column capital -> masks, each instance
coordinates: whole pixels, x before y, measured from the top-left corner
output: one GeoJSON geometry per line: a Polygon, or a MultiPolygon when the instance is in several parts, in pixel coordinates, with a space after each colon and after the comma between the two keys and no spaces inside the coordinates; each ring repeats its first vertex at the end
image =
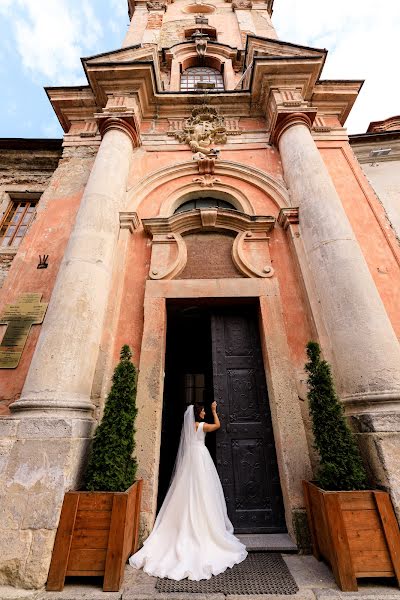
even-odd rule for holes
{"type": "Polygon", "coordinates": [[[287,112],[283,113],[278,113],[275,123],[274,128],[271,133],[271,140],[274,145],[278,147],[280,138],[285,131],[294,126],[299,125],[305,125],[309,130],[311,132],[312,123],[315,116],[315,112],[312,116],[306,112],[287,112]]]}
{"type": "Polygon", "coordinates": [[[123,131],[130,138],[134,148],[138,147],[141,144],[139,132],[136,120],[133,114],[128,115],[126,114],[121,115],[111,114],[106,112],[96,115],[99,129],[102,139],[109,130],[116,130],[123,131]]]}
{"type": "Polygon", "coordinates": [[[304,98],[300,88],[293,86],[291,87],[273,88],[269,95],[266,107],[266,116],[271,135],[271,142],[277,146],[282,133],[290,127],[297,124],[305,124],[310,130],[317,113],[317,108],[311,106],[304,98]]]}

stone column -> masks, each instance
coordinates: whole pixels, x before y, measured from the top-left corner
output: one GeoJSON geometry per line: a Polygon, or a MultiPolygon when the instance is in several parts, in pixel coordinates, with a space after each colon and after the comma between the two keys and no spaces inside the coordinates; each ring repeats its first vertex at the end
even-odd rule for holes
{"type": "Polygon", "coordinates": [[[12,418],[0,418],[0,501],[2,517],[0,521],[0,583],[27,588],[41,588],[46,582],[58,520],[65,490],[79,488],[93,428],[91,391],[109,294],[119,229],[119,212],[125,197],[127,180],[137,138],[134,126],[123,119],[106,115],[100,127],[103,138],[86,186],[60,269],[21,397],[12,407],[12,418]]]}
{"type": "Polygon", "coordinates": [[[119,210],[125,197],[128,174],[137,137],[133,127],[120,118],[107,118],[101,126],[103,137],[92,171],[85,189],[75,223],[58,275],[41,332],[20,399],[12,405],[11,411],[19,416],[40,412],[56,411],[58,416],[89,416],[94,407],[90,400],[90,396],[110,285],[114,253],[119,231],[119,210]]]}
{"type": "Polygon", "coordinates": [[[307,260],[315,285],[315,291],[332,349],[338,390],[358,431],[368,435],[360,435],[360,443],[373,479],[391,492],[399,517],[400,513],[400,494],[397,483],[400,470],[400,366],[400,346],[366,262],[330,176],[310,132],[311,121],[304,113],[292,113],[282,119],[275,130],[275,141],[279,146],[286,182],[290,192],[292,206],[299,206],[299,229],[307,260]]]}
{"type": "Polygon", "coordinates": [[[278,127],[275,137],[278,143],[284,170],[284,176],[290,192],[292,205],[299,207],[299,229],[313,276],[322,312],[332,343],[340,386],[345,401],[359,413],[361,403],[368,409],[372,404],[377,411],[380,404],[383,410],[400,411],[400,347],[370,272],[330,176],[310,132],[311,124],[307,116],[300,113],[287,116],[278,127]]]}

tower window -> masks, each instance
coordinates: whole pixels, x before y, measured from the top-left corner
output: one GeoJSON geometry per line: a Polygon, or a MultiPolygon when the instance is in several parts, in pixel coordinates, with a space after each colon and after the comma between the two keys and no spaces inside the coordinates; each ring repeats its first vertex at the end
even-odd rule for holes
{"type": "Polygon", "coordinates": [[[196,209],[213,208],[220,208],[225,209],[236,210],[236,208],[230,203],[226,201],[217,199],[212,197],[203,197],[201,198],[196,198],[185,202],[176,209],[175,212],[176,213],[184,212],[196,209]]]}
{"type": "Polygon", "coordinates": [[[224,91],[224,85],[221,73],[216,69],[208,67],[189,67],[181,74],[181,91],[195,91],[199,89],[211,89],[219,91],[224,91]]]}
{"type": "Polygon", "coordinates": [[[22,201],[16,200],[12,200],[9,205],[0,226],[0,247],[18,247],[20,244],[34,216],[36,208],[36,200],[22,201]]]}

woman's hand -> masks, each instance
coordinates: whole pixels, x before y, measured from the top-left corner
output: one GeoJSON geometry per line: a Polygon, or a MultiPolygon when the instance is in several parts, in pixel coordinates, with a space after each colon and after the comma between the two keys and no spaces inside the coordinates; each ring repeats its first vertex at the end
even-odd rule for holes
{"type": "Polygon", "coordinates": [[[211,408],[213,413],[216,412],[217,404],[217,402],[215,401],[211,404],[211,408]]]}

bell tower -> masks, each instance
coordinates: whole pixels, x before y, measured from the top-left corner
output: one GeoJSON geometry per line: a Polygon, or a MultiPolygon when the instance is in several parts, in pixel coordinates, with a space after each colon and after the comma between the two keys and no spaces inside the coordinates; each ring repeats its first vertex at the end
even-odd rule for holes
{"type": "Polygon", "coordinates": [[[158,50],[164,91],[179,91],[179,75],[188,68],[203,66],[217,70],[223,75],[225,90],[234,89],[241,76],[237,74],[241,70],[248,35],[276,39],[277,35],[271,20],[273,0],[265,2],[242,0],[207,2],[203,0],[177,0],[173,3],[169,0],[142,0],[134,2],[129,0],[128,5],[129,9],[130,25],[123,43],[123,48],[138,45],[147,47],[152,46],[158,50]],[[199,59],[192,58],[189,45],[195,49],[199,59]],[[162,62],[166,62],[165,69],[162,62]]]}

